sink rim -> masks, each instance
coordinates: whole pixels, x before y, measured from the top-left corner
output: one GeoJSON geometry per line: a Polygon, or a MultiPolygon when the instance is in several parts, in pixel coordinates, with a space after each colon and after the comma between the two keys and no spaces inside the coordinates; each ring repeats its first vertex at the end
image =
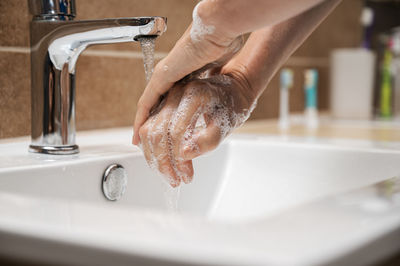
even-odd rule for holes
{"type": "MultiPolygon", "coordinates": [[[[110,156],[124,156],[141,155],[141,151],[138,147],[131,144],[132,127],[124,127],[122,128],[104,129],[78,132],[77,137],[80,144],[81,153],[74,155],[47,155],[28,153],[28,149],[30,141],[28,137],[23,137],[4,139],[0,140],[0,173],[7,169],[18,170],[24,167],[28,168],[35,165],[42,166],[48,165],[46,163],[28,163],[23,166],[8,165],[1,160],[1,156],[14,155],[18,158],[27,158],[27,157],[53,160],[53,164],[73,163],[85,160],[96,160],[99,158],[104,158],[110,156]],[[100,139],[105,142],[99,145],[94,141],[100,139]],[[106,138],[111,134],[118,136],[114,139],[106,138]],[[112,144],[112,147],[108,146],[112,144]]],[[[239,141],[261,141],[273,145],[295,145],[299,147],[318,147],[338,150],[336,149],[359,151],[370,151],[400,154],[400,142],[393,142],[332,138],[292,136],[257,134],[250,134],[234,133],[227,138],[221,145],[239,141]]]]}

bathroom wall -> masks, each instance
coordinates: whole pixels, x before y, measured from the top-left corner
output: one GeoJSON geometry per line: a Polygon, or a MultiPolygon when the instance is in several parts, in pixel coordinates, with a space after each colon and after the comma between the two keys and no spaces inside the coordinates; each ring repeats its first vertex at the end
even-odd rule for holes
{"type": "MultiPolygon", "coordinates": [[[[130,126],[133,122],[136,109],[136,103],[145,86],[144,74],[139,45],[135,43],[108,45],[89,48],[78,61],[76,82],[77,92],[76,106],[77,126],[78,130],[125,126],[130,126]]],[[[0,138],[23,136],[30,134],[30,95],[29,14],[26,0],[0,0],[0,138]]],[[[303,107],[302,71],[309,67],[315,67],[320,71],[319,106],[321,110],[328,110],[329,92],[328,81],[329,53],[332,48],[358,45],[360,37],[359,16],[361,9],[362,0],[344,0],[340,5],[288,61],[285,65],[295,70],[295,85],[291,95],[291,111],[301,111],[303,107]]],[[[157,41],[156,56],[159,60],[169,51],[191,21],[191,12],[197,1],[185,0],[148,0],[144,1],[132,0],[111,1],[107,0],[76,0],[77,8],[77,19],[90,19],[137,16],[168,16],[168,31],[157,41]]],[[[278,79],[274,78],[261,98],[258,105],[251,118],[255,119],[276,117],[278,113],[278,79]]]]}

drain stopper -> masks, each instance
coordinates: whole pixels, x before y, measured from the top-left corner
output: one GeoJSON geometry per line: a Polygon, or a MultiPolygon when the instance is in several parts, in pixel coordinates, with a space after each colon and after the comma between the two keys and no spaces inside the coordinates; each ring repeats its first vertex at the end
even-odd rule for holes
{"type": "Polygon", "coordinates": [[[102,190],[104,195],[108,200],[113,201],[119,200],[124,194],[126,190],[127,184],[127,175],[126,171],[122,165],[116,164],[112,164],[108,166],[104,172],[102,180],[102,190]]]}

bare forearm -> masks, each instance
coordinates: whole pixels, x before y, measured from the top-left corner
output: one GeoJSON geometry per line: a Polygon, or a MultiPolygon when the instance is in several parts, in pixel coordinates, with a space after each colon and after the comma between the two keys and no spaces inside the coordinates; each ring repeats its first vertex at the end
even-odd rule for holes
{"type": "Polygon", "coordinates": [[[203,0],[195,11],[206,25],[214,26],[216,31],[221,33],[216,35],[224,35],[233,38],[237,36],[248,32],[252,32],[259,29],[277,24],[295,16],[326,0],[245,0],[203,0]]]}
{"type": "Polygon", "coordinates": [[[326,17],[336,6],[342,0],[327,0],[307,11],[288,20],[271,27],[266,27],[252,33],[249,38],[246,44],[238,55],[223,68],[222,72],[227,73],[231,73],[239,75],[246,79],[246,83],[254,97],[258,97],[262,92],[276,71],[326,17]]]}

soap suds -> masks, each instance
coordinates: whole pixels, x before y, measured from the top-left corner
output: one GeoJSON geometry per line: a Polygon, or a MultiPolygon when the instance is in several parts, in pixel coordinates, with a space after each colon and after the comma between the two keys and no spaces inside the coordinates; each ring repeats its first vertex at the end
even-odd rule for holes
{"type": "Polygon", "coordinates": [[[167,182],[174,186],[179,186],[181,181],[189,183],[193,177],[188,175],[193,170],[189,168],[190,164],[184,159],[186,155],[200,155],[202,152],[199,146],[198,139],[201,135],[203,130],[207,130],[208,125],[212,124],[218,131],[219,136],[215,141],[220,142],[225,138],[236,128],[241,126],[249,117],[256,105],[256,100],[249,106],[241,94],[232,89],[238,86],[230,76],[222,75],[217,75],[202,79],[192,79],[186,83],[184,81],[184,91],[177,107],[165,106],[161,117],[156,112],[150,117],[147,123],[147,134],[144,138],[147,142],[148,150],[150,154],[148,159],[150,167],[161,172],[167,182]],[[186,123],[181,119],[187,119],[186,123]],[[248,106],[244,108],[240,106],[248,106]],[[161,166],[159,162],[163,162],[161,166]]]}
{"type": "MultiPolygon", "coordinates": [[[[151,169],[158,170],[158,162],[155,156],[154,155],[154,149],[152,140],[153,134],[147,134],[146,138],[147,142],[150,152],[150,157],[148,161],[149,166],[151,169]]],[[[153,129],[155,124],[155,120],[156,120],[155,116],[153,116],[148,119],[150,119],[149,124],[150,122],[149,131],[149,132],[153,132],[153,129]]],[[[143,149],[143,145],[141,145],[142,150],[143,149]]]]}
{"type": "MultiPolygon", "coordinates": [[[[173,177],[168,174],[169,172],[165,165],[160,165],[159,162],[166,161],[170,161],[170,154],[160,154],[157,156],[155,156],[155,149],[154,144],[162,148],[167,146],[168,137],[163,134],[165,128],[165,124],[161,123],[156,126],[156,115],[149,117],[149,123],[147,136],[145,138],[149,151],[149,155],[148,162],[149,167],[154,170],[158,173],[170,184],[175,186],[179,185],[179,181],[175,180],[173,177]],[[162,136],[160,140],[156,140],[160,136],[162,136]]],[[[143,152],[143,143],[140,147],[143,152]]]]}
{"type": "Polygon", "coordinates": [[[190,36],[193,42],[198,42],[204,39],[204,36],[207,35],[213,34],[215,30],[215,26],[211,25],[207,25],[203,23],[202,19],[199,16],[197,11],[199,6],[201,2],[196,5],[196,6],[193,11],[192,15],[193,21],[192,26],[190,32],[190,36]]]}
{"type": "MultiPolygon", "coordinates": [[[[175,144],[172,139],[173,133],[179,131],[183,131],[187,132],[190,131],[190,125],[186,128],[177,128],[177,123],[180,122],[183,117],[188,110],[189,106],[186,98],[183,98],[179,104],[177,110],[173,112],[171,120],[170,119],[168,127],[169,147],[169,152],[172,166],[176,174],[183,182],[188,183],[191,181],[192,177],[187,174],[190,170],[187,166],[184,160],[181,155],[175,156],[174,150],[175,144]]],[[[196,117],[196,113],[192,118],[192,121],[196,117]]],[[[180,141],[182,140],[177,140],[180,141]]]]}
{"type": "Polygon", "coordinates": [[[230,77],[222,75],[207,78],[207,87],[198,86],[194,86],[186,89],[179,106],[172,119],[172,129],[175,130],[176,123],[178,123],[180,118],[184,116],[187,111],[189,106],[193,105],[193,99],[200,100],[199,106],[192,117],[190,122],[186,129],[177,129],[185,131],[181,140],[181,144],[184,150],[188,150],[196,154],[200,154],[200,149],[195,136],[203,130],[207,128],[207,124],[204,117],[208,117],[219,129],[220,136],[220,140],[225,138],[236,128],[241,126],[249,117],[256,105],[256,101],[253,102],[249,108],[241,109],[235,105],[235,96],[230,93],[229,88],[233,85],[230,77]]]}

